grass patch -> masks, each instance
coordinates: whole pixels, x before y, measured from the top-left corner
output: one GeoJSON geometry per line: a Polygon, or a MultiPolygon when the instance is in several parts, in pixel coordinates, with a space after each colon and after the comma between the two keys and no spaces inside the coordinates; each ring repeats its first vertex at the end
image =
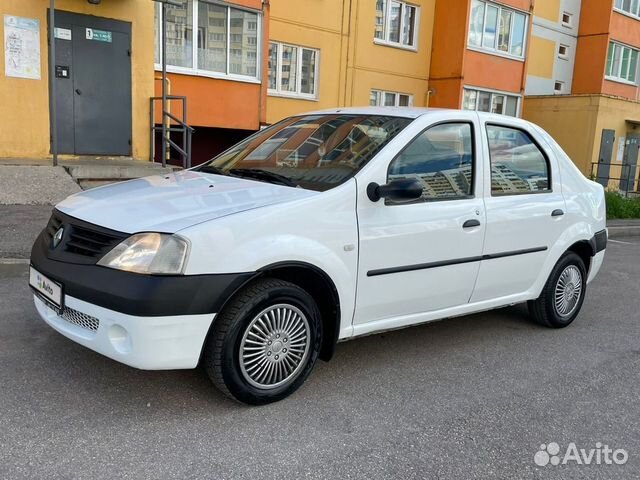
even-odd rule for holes
{"type": "Polygon", "coordinates": [[[640,198],[636,197],[626,198],[617,192],[605,192],[606,201],[607,217],[609,219],[631,219],[640,218],[640,198]]]}

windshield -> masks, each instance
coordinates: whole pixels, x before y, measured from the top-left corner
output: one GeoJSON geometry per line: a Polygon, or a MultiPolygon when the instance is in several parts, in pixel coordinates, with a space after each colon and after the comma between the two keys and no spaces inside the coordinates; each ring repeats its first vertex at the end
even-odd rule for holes
{"type": "Polygon", "coordinates": [[[412,119],[375,115],[360,115],[320,114],[289,118],[257,133],[195,169],[199,171],[247,178],[320,191],[331,189],[352,177],[404,128],[410,123],[412,119]]]}

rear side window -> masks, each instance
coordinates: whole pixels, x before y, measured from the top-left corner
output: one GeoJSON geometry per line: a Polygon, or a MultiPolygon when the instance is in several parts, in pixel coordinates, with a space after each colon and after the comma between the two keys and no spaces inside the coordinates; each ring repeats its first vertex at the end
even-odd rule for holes
{"type": "Polygon", "coordinates": [[[551,190],[549,164],[547,158],[526,132],[518,129],[502,126],[486,125],[491,165],[491,185],[492,195],[507,195],[546,192],[551,190]]]}
{"type": "Polygon", "coordinates": [[[391,162],[388,172],[388,180],[404,178],[419,178],[423,184],[423,196],[417,201],[428,201],[467,198],[473,194],[473,136],[471,123],[448,123],[434,126],[429,128],[413,139],[405,149],[391,162]]]}

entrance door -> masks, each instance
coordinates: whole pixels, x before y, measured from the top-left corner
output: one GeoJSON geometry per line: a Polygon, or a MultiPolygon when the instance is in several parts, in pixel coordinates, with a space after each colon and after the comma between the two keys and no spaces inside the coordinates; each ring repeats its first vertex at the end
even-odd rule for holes
{"type": "Polygon", "coordinates": [[[94,155],[131,155],[131,52],[130,48],[131,24],[124,22],[84,15],[56,11],[56,82],[58,137],[59,152],[64,153],[94,155]]]}
{"type": "Polygon", "coordinates": [[[627,137],[623,160],[623,166],[621,170],[620,191],[634,191],[635,186],[636,172],[640,146],[640,138],[637,134],[629,133],[627,137]]]}
{"type": "Polygon", "coordinates": [[[606,188],[608,184],[610,173],[610,167],[612,159],[613,148],[615,137],[615,130],[602,129],[601,142],[598,164],[597,175],[597,181],[606,188]]]}

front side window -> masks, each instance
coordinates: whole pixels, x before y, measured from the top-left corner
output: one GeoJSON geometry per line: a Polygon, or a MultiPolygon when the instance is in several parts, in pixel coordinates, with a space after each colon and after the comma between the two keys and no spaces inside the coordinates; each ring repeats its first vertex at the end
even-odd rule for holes
{"type": "MultiPolygon", "coordinates": [[[[202,0],[185,0],[180,7],[166,3],[166,14],[167,46],[166,57],[168,66],[190,70],[185,73],[229,75],[258,79],[259,75],[259,59],[260,39],[259,35],[260,13],[206,2],[202,0]],[[196,54],[194,59],[194,45],[196,54]]],[[[162,20],[161,8],[156,5],[156,63],[160,64],[162,47],[161,36],[162,20]]]]}
{"type": "Polygon", "coordinates": [[[273,94],[313,98],[317,98],[317,83],[319,63],[319,50],[275,42],[270,42],[269,57],[269,91],[273,94]]]}
{"type": "Polygon", "coordinates": [[[639,51],[630,47],[610,41],[608,53],[606,72],[606,77],[610,79],[623,81],[632,83],[636,83],[638,72],[639,51]]]}
{"type": "Polygon", "coordinates": [[[290,118],[259,132],[199,167],[199,171],[252,179],[320,191],[324,191],[339,185],[355,175],[365,165],[390,141],[413,120],[407,118],[373,115],[318,114],[290,118]]]}
{"type": "Polygon", "coordinates": [[[543,192],[551,190],[548,160],[528,134],[521,130],[508,127],[493,125],[486,125],[491,165],[491,190],[493,196],[543,192]]]}
{"type": "Polygon", "coordinates": [[[413,95],[396,92],[383,91],[379,90],[371,90],[370,99],[370,106],[391,106],[396,107],[409,106],[413,106],[413,95]]]}
{"type": "Polygon", "coordinates": [[[388,180],[407,178],[419,178],[423,184],[423,195],[418,201],[450,200],[470,197],[473,193],[473,142],[472,125],[467,123],[448,123],[434,126],[426,130],[417,137],[391,162],[388,172],[388,180]]]}
{"type": "Polygon", "coordinates": [[[380,41],[407,47],[415,47],[417,43],[417,33],[419,13],[419,7],[410,4],[403,1],[387,0],[376,0],[376,12],[374,38],[380,41]]]}
{"type": "Polygon", "coordinates": [[[520,97],[503,93],[482,91],[465,87],[462,108],[466,110],[473,110],[514,116],[518,116],[518,107],[520,97]]]}
{"type": "Polygon", "coordinates": [[[524,58],[524,51],[526,35],[526,27],[528,16],[521,12],[481,0],[472,0],[468,42],[469,46],[497,52],[520,58],[524,58]]]}

